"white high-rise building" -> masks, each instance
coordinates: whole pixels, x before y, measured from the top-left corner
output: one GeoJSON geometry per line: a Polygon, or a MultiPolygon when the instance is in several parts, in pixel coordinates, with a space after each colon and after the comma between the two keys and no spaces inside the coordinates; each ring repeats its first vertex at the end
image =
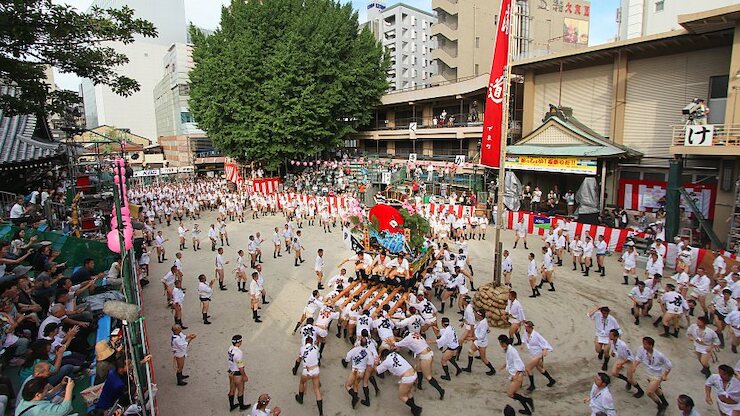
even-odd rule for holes
{"type": "Polygon", "coordinates": [[[140,90],[128,97],[123,97],[116,94],[107,86],[97,85],[86,79],[82,81],[82,88],[88,129],[103,125],[129,129],[133,133],[156,141],[157,131],[153,94],[154,89],[163,76],[162,61],[172,43],[187,43],[188,39],[184,4],[184,0],[95,0],[92,5],[104,8],[119,8],[127,6],[135,10],[135,16],[152,22],[158,31],[158,38],[148,38],[137,36],[135,42],[125,45],[119,42],[105,43],[129,58],[129,63],[116,68],[118,73],[134,79],[140,84],[140,90]]]}
{"type": "Polygon", "coordinates": [[[737,4],[738,0],[704,0],[700,1],[688,0],[621,0],[620,6],[617,10],[618,39],[628,39],[681,29],[677,19],[679,15],[699,12],[737,4]]]}
{"type": "Polygon", "coordinates": [[[367,6],[367,21],[366,25],[390,54],[391,60],[391,67],[387,73],[391,91],[421,86],[431,82],[431,78],[436,72],[437,67],[431,53],[437,44],[432,35],[432,26],[438,21],[432,13],[401,3],[386,7],[383,1],[377,0],[371,0],[367,6]]]}

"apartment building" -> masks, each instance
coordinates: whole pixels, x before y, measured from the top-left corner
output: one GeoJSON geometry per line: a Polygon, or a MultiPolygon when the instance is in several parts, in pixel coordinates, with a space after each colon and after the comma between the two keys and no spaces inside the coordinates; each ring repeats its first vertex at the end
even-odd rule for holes
{"type": "Polygon", "coordinates": [[[436,64],[432,58],[432,50],[437,46],[432,34],[432,29],[437,19],[432,13],[401,3],[386,7],[382,1],[372,0],[367,4],[367,21],[366,26],[382,44],[389,53],[391,58],[391,67],[388,72],[388,78],[390,85],[390,90],[401,90],[429,84],[436,71],[436,64]]]}
{"type": "MultiPolygon", "coordinates": [[[[432,54],[437,63],[438,73],[433,82],[453,81],[477,76],[489,72],[501,4],[500,0],[432,0],[432,7],[437,15],[437,23],[433,28],[433,34],[437,41],[437,47],[432,54]]],[[[587,47],[588,42],[591,7],[589,1],[575,0],[566,1],[556,0],[520,1],[514,0],[513,43],[513,55],[515,60],[523,59],[587,47]]]]}

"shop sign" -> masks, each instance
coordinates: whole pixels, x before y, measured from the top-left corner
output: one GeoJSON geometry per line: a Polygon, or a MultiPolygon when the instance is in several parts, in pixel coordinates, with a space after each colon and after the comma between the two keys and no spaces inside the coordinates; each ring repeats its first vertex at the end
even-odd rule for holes
{"type": "Polygon", "coordinates": [[[133,177],[142,177],[159,176],[160,174],[160,170],[158,169],[149,169],[147,170],[143,170],[135,171],[133,177]]]}
{"type": "Polygon", "coordinates": [[[593,175],[597,175],[597,163],[596,159],[585,158],[565,157],[529,156],[510,156],[506,156],[506,168],[513,169],[536,171],[593,175]]]}
{"type": "Polygon", "coordinates": [[[171,174],[175,174],[178,172],[178,168],[176,167],[168,167],[166,168],[160,168],[160,174],[165,175],[171,174]]]}
{"type": "Polygon", "coordinates": [[[193,173],[194,171],[194,167],[192,166],[184,166],[178,168],[178,173],[193,173]]]}

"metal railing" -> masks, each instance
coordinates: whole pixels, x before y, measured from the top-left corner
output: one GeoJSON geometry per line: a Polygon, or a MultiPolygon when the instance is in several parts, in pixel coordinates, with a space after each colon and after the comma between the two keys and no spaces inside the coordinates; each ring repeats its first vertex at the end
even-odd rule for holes
{"type": "Polygon", "coordinates": [[[483,75],[487,75],[491,74],[487,72],[481,74],[458,78],[454,80],[431,83],[420,85],[413,87],[406,88],[395,90],[388,91],[386,94],[389,95],[398,93],[411,91],[429,88],[453,84],[466,81],[472,79],[477,78],[483,75]]]}
{"type": "MultiPolygon", "coordinates": [[[[712,146],[740,146],[740,124],[717,124],[712,125],[714,129],[713,135],[712,146]]],[[[685,146],[686,134],[686,125],[674,125],[672,128],[672,146],[685,146]]]]}
{"type": "Polygon", "coordinates": [[[465,127],[482,126],[483,122],[483,108],[477,113],[464,113],[446,114],[444,118],[440,115],[425,117],[419,117],[397,118],[393,120],[380,120],[372,123],[367,130],[407,130],[412,123],[416,123],[416,129],[427,128],[442,128],[465,127]]]}

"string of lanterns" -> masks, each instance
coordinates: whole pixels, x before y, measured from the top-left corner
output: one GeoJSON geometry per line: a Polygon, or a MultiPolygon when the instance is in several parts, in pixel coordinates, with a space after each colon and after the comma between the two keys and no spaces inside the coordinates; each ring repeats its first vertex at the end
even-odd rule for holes
{"type": "Polygon", "coordinates": [[[461,165],[451,162],[445,162],[417,161],[413,162],[403,161],[394,161],[378,159],[374,160],[361,158],[340,161],[324,160],[307,161],[291,160],[288,162],[291,166],[302,167],[319,167],[330,168],[349,167],[353,165],[391,167],[405,166],[409,168],[422,168],[432,165],[437,168],[446,168],[455,169],[463,167],[469,168],[475,165],[467,162],[461,165]]]}
{"type": "MultiPolygon", "coordinates": [[[[123,159],[117,158],[114,165],[114,175],[113,179],[118,191],[120,195],[120,209],[121,213],[125,250],[130,250],[133,246],[133,227],[131,223],[130,212],[127,195],[127,189],[125,175],[125,163],[123,159]]],[[[111,230],[107,235],[107,246],[113,252],[121,254],[119,227],[117,220],[116,209],[114,205],[112,209],[111,222],[111,230]]]]}

